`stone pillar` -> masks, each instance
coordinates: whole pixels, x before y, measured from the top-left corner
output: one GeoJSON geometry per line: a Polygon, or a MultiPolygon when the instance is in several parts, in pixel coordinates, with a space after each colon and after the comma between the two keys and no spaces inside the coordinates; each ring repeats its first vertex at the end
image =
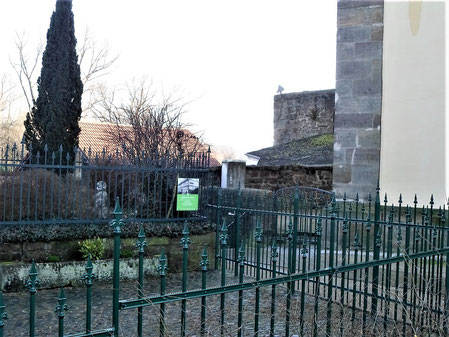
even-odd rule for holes
{"type": "Polygon", "coordinates": [[[337,57],[336,68],[336,90],[335,99],[336,107],[334,123],[334,151],[333,188],[339,198],[346,192],[349,198],[354,198],[358,191],[360,198],[366,198],[369,193],[374,193],[379,178],[381,113],[382,101],[382,62],[383,40],[383,0],[367,0],[363,1],[345,0],[339,0],[338,5],[337,57]]]}
{"type": "Polygon", "coordinates": [[[242,160],[224,160],[222,163],[222,167],[221,188],[245,188],[246,162],[242,160]]]}

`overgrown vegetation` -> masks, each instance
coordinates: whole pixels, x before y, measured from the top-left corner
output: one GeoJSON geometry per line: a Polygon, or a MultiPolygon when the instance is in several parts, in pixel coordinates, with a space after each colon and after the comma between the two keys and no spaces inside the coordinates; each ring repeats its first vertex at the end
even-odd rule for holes
{"type": "Polygon", "coordinates": [[[82,253],[83,259],[87,259],[90,255],[91,260],[98,260],[103,258],[105,254],[105,240],[97,237],[98,238],[91,239],[87,239],[81,242],[79,242],[80,252],[82,253]]]}

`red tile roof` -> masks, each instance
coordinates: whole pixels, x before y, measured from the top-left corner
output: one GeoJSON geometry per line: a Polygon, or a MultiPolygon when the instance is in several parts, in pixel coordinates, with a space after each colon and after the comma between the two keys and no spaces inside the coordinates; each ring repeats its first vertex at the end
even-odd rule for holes
{"type": "MultiPolygon", "coordinates": [[[[79,147],[87,156],[89,153],[89,149],[91,152],[91,156],[95,156],[97,154],[100,156],[104,150],[108,153],[115,153],[117,146],[113,140],[114,129],[118,127],[114,124],[80,121],[79,124],[81,131],[79,137],[79,147]]],[[[220,163],[216,159],[211,156],[210,161],[210,166],[220,166],[220,163]]],[[[120,126],[121,132],[126,131],[133,132],[132,126],[120,126]]],[[[202,146],[202,151],[206,152],[209,148],[205,145],[202,146]]],[[[189,132],[191,131],[185,130],[183,132],[189,132]]]]}

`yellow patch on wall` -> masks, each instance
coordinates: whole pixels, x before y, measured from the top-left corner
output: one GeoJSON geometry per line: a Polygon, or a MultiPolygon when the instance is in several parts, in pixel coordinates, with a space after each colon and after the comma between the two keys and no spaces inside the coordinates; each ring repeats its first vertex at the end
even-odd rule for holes
{"type": "Polygon", "coordinates": [[[409,0],[409,21],[412,34],[415,35],[418,33],[420,25],[422,8],[422,0],[409,0]]]}

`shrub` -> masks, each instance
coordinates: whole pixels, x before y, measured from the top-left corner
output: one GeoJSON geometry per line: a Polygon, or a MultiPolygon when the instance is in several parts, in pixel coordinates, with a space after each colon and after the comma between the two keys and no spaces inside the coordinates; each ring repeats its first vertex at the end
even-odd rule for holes
{"type": "Polygon", "coordinates": [[[13,172],[0,174],[0,221],[40,220],[51,219],[77,219],[89,217],[94,206],[92,197],[94,192],[82,181],[75,179],[72,173],[58,174],[54,171],[42,169],[26,169],[13,172]]]}
{"type": "Polygon", "coordinates": [[[91,259],[94,260],[98,260],[103,258],[105,254],[105,248],[104,239],[98,238],[99,237],[92,239],[87,239],[81,242],[79,242],[80,252],[81,252],[84,259],[87,259],[90,254],[91,259]]]}

